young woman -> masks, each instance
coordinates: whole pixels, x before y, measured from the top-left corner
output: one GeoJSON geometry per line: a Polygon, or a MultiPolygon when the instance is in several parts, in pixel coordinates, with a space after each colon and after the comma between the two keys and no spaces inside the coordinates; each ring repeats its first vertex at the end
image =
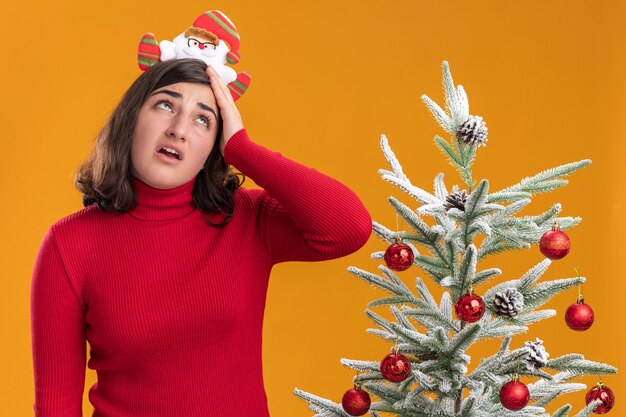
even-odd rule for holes
{"type": "Polygon", "coordinates": [[[96,141],[93,152],[77,174],[76,182],[87,207],[52,224],[42,241],[33,270],[31,298],[33,356],[35,388],[35,417],[81,417],[86,365],[97,372],[98,381],[88,390],[95,417],[260,417],[269,416],[262,378],[262,326],[268,280],[273,264],[288,261],[320,261],[348,255],[363,246],[371,233],[371,218],[357,196],[337,181],[250,141],[227,87],[205,63],[189,58],[158,63],[141,75],[125,94],[96,141]],[[263,189],[245,189],[230,169],[231,164],[263,189]],[[87,362],[86,340],[91,348],[87,362]]]}

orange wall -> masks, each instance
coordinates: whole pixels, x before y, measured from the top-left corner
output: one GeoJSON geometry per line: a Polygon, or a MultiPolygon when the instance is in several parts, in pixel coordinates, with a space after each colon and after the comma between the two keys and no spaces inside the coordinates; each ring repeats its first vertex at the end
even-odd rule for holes
{"type": "MultiPolygon", "coordinates": [[[[596,324],[586,333],[569,332],[561,319],[563,311],[577,297],[574,290],[556,297],[548,306],[559,310],[559,316],[531,328],[529,335],[514,338],[514,345],[541,336],[553,357],[573,351],[626,370],[621,299],[626,288],[622,263],[626,199],[623,187],[625,87],[625,8],[622,2],[558,1],[324,1],[309,2],[179,1],[176,7],[160,0],[145,3],[111,0],[104,7],[87,2],[61,0],[54,2],[13,2],[0,13],[0,30],[3,52],[1,105],[3,158],[1,168],[2,209],[0,304],[3,338],[0,347],[0,416],[31,416],[33,399],[29,311],[30,272],[39,243],[50,223],[81,208],[81,198],[72,185],[73,173],[88,152],[92,140],[118,99],[139,72],[135,60],[135,47],[142,33],[152,30],[160,40],[175,37],[203,10],[221,9],[236,23],[242,38],[240,69],[253,74],[252,85],[239,106],[253,140],[341,180],[361,196],[375,219],[393,228],[396,219],[385,198],[393,194],[414,207],[415,203],[378,177],[377,169],[387,167],[378,146],[380,134],[385,133],[413,183],[430,189],[435,174],[445,171],[448,185],[460,181],[431,142],[434,135],[442,133],[418,98],[424,93],[441,102],[440,62],[449,60],[455,80],[465,86],[473,113],[483,115],[489,127],[489,145],[479,151],[474,177],[489,178],[495,191],[548,167],[589,157],[594,164],[571,177],[571,186],[536,199],[526,213],[538,213],[556,201],[564,204],[563,214],[583,216],[583,223],[569,233],[573,243],[571,255],[551,267],[546,278],[572,276],[576,265],[590,281],[584,288],[587,302],[596,309],[596,324]]],[[[368,255],[386,246],[374,237],[361,251],[343,259],[316,264],[287,263],[274,268],[268,295],[264,332],[264,373],[272,417],[310,416],[314,413],[291,393],[295,386],[338,401],[351,384],[352,372],[338,363],[340,358],[380,360],[390,347],[364,330],[372,325],[362,313],[368,301],[383,295],[346,272],[350,264],[374,271],[377,265],[368,255]]],[[[536,248],[489,260],[503,269],[503,279],[514,278],[542,259],[536,248]]],[[[626,415],[626,382],[618,376],[604,378],[619,398],[612,415],[626,415]]],[[[494,342],[472,348],[473,363],[494,350],[494,342]]],[[[577,411],[584,403],[584,393],[573,393],[557,403],[570,402],[577,411]]],[[[420,272],[414,269],[401,275],[411,287],[420,272]]],[[[85,399],[85,416],[91,415],[91,407],[85,399]]],[[[596,378],[579,378],[592,385],[596,378]]],[[[89,370],[88,385],[96,381],[89,370]]]]}

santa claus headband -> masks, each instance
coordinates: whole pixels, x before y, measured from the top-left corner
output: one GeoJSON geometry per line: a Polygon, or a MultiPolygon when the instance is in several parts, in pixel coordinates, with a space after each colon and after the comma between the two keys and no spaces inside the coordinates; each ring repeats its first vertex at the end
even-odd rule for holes
{"type": "Polygon", "coordinates": [[[145,70],[160,61],[184,58],[197,58],[212,66],[219,76],[227,85],[234,100],[240,98],[246,91],[250,83],[251,76],[245,72],[238,73],[226,64],[234,65],[238,63],[240,59],[239,49],[240,43],[239,33],[230,19],[223,13],[218,10],[211,10],[203,13],[195,19],[192,25],[171,41],[168,40],[157,42],[155,35],[151,33],[144,34],[138,46],[138,64],[141,70],[145,70]]]}

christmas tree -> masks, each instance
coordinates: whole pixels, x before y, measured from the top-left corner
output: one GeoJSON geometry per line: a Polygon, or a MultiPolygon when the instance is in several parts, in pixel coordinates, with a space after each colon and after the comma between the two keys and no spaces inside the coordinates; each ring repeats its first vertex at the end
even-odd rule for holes
{"type": "MultiPolygon", "coordinates": [[[[557,315],[554,309],[540,309],[555,295],[572,287],[580,286],[587,280],[582,276],[538,282],[554,260],[563,258],[569,251],[569,238],[564,231],[578,224],[579,217],[559,217],[562,205],[556,204],[541,214],[528,216],[518,215],[536,194],[550,192],[567,184],[566,176],[590,164],[588,159],[546,170],[499,191],[491,192],[488,180],[474,181],[472,167],[478,149],[487,143],[487,129],[482,117],[470,115],[467,95],[461,85],[455,87],[447,62],[443,62],[443,84],[445,95],[445,110],[424,94],[422,99],[442,128],[451,135],[450,141],[436,135],[435,144],[460,175],[464,189],[454,185],[448,192],[443,174],[436,175],[433,194],[412,184],[383,134],[380,146],[392,170],[379,170],[383,179],[396,186],[420,204],[416,211],[394,197],[387,198],[391,205],[411,230],[392,230],[377,222],[373,224],[374,234],[389,244],[388,250],[373,253],[371,258],[384,260],[378,275],[356,267],[348,267],[349,272],[387,293],[385,297],[369,302],[368,307],[388,305],[396,321],[388,321],[370,309],[365,311],[378,327],[367,331],[395,345],[382,362],[341,359],[343,365],[355,370],[354,389],[346,391],[341,404],[295,388],[295,394],[308,402],[316,417],[345,417],[365,414],[380,417],[380,412],[417,417],[437,416],[464,417],[549,416],[544,407],[563,394],[587,389],[586,385],[570,381],[577,376],[615,374],[617,369],[607,364],[586,360],[581,354],[569,353],[551,359],[541,340],[529,341],[518,347],[511,347],[512,336],[527,332],[529,325],[557,315]],[[518,279],[503,281],[486,290],[485,283],[501,274],[500,268],[479,269],[479,262],[490,255],[527,248],[537,243],[546,259],[533,266],[518,279]],[[423,279],[416,277],[416,295],[395,273],[414,266],[420,268],[433,282],[444,289],[438,304],[423,279]],[[466,352],[472,344],[491,338],[502,339],[498,351],[482,360],[468,373],[471,357],[466,352]],[[473,291],[479,284],[484,293],[481,297],[473,291]],[[368,393],[379,398],[373,404],[368,393]]],[[[586,396],[587,406],[574,417],[607,413],[616,401],[613,392],[600,382],[586,396]]],[[[568,326],[577,331],[587,330],[593,323],[593,311],[580,295],[564,315],[568,326]]],[[[551,417],[566,417],[572,408],[568,403],[553,413],[551,417]]]]}

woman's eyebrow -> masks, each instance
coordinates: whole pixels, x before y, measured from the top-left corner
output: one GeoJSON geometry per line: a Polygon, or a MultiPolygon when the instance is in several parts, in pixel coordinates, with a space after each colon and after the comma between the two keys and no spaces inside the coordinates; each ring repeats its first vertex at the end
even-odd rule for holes
{"type": "Polygon", "coordinates": [[[164,93],[171,96],[175,98],[181,98],[182,96],[182,94],[175,91],[170,90],[166,89],[162,89],[160,90],[154,91],[151,95],[151,96],[155,95],[159,93],[164,93]]]}
{"type": "Polygon", "coordinates": [[[199,102],[196,104],[202,109],[209,112],[213,113],[213,114],[217,119],[216,111],[215,113],[214,109],[207,105],[203,103],[199,102]]]}
{"type": "MultiPolygon", "coordinates": [[[[152,96],[160,93],[164,93],[171,96],[175,98],[182,98],[183,96],[182,94],[172,90],[165,89],[161,89],[161,90],[154,91],[151,95],[152,96]]],[[[217,115],[213,108],[201,102],[198,102],[197,105],[203,110],[211,112],[217,119],[217,115]]]]}

